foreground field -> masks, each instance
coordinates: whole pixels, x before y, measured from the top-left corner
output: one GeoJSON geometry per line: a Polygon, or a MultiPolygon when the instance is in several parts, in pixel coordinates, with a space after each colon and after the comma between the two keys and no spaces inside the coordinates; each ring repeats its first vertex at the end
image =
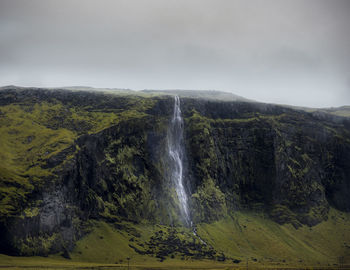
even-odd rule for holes
{"type": "MultiPolygon", "coordinates": [[[[127,263],[121,264],[113,264],[91,263],[72,261],[55,256],[51,256],[47,258],[39,257],[15,257],[0,255],[0,268],[23,269],[21,268],[30,269],[77,269],[128,269],[128,265],[127,263]]],[[[199,262],[188,261],[184,262],[175,259],[170,261],[162,263],[148,261],[142,264],[140,263],[130,263],[129,268],[134,269],[177,269],[181,268],[192,269],[224,269],[230,267],[230,265],[226,263],[210,262],[209,261],[199,262]]]]}
{"type": "Polygon", "coordinates": [[[163,263],[146,261],[144,264],[138,263],[122,264],[113,264],[91,263],[71,261],[51,255],[49,258],[37,257],[23,258],[25,257],[15,257],[0,255],[0,269],[25,269],[29,270],[36,269],[50,269],[59,270],[82,269],[96,269],[100,270],[105,269],[118,269],[122,270],[127,269],[139,270],[164,269],[206,269],[210,270],[221,269],[262,269],[266,270],[269,269],[273,270],[280,269],[289,269],[293,270],[300,269],[308,269],[312,270],[323,269],[350,269],[350,265],[341,265],[343,266],[335,265],[331,266],[297,265],[296,266],[278,263],[276,264],[267,265],[256,263],[237,265],[228,262],[198,261],[181,261],[173,259],[163,263]]]}
{"type": "Polygon", "coordinates": [[[47,257],[15,257],[0,255],[0,267],[14,269],[18,268],[35,269],[39,268],[60,269],[108,269],[112,268],[127,269],[128,265],[132,269],[237,269],[255,268],[274,269],[285,269],[289,268],[302,269],[333,269],[341,267],[345,270],[350,261],[350,215],[331,209],[329,220],[313,227],[304,226],[297,229],[290,225],[281,226],[262,216],[252,213],[237,212],[234,216],[211,224],[204,224],[197,227],[198,235],[204,240],[208,250],[212,249],[216,251],[213,259],[201,258],[206,251],[205,247],[199,246],[200,251],[192,250],[191,242],[198,241],[198,238],[193,238],[190,230],[179,227],[173,228],[157,225],[123,223],[115,227],[103,222],[96,222],[92,231],[78,242],[74,250],[68,254],[69,259],[63,258],[61,253],[47,257]],[[174,249],[175,242],[178,246],[174,249]]]}

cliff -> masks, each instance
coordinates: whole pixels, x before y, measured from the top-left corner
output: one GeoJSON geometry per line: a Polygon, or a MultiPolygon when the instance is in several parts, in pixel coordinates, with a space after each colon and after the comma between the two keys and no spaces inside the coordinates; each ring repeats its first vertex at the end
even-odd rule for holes
{"type": "Polygon", "coordinates": [[[192,235],[191,229],[182,226],[176,194],[168,176],[169,165],[165,155],[167,130],[173,111],[174,100],[172,96],[160,95],[103,93],[65,90],[15,89],[11,87],[0,91],[0,162],[0,253],[15,255],[47,255],[61,252],[65,257],[87,258],[89,253],[81,248],[82,243],[88,246],[97,229],[101,235],[112,228],[118,232],[119,245],[125,244],[128,252],[142,256],[154,256],[162,260],[173,257],[225,260],[244,257],[249,254],[262,260],[268,256],[257,251],[274,237],[290,244],[282,246],[291,257],[307,240],[312,242],[306,254],[314,261],[328,248],[326,244],[308,238],[313,233],[304,232],[309,228],[329,228],[330,221],[339,220],[339,227],[332,223],[345,237],[332,236],[332,232],[319,231],[323,238],[332,240],[335,247],[330,256],[349,256],[349,229],[350,193],[350,123],[349,118],[307,112],[275,105],[247,102],[181,98],[181,107],[183,116],[186,157],[186,172],[184,181],[189,195],[190,214],[199,236],[192,235]],[[271,235],[271,239],[260,240],[252,239],[250,247],[243,248],[245,243],[236,244],[259,234],[258,228],[265,228],[265,235],[271,235]],[[245,219],[253,219],[254,229],[244,239],[245,219]],[[296,235],[293,241],[283,234],[274,235],[281,228],[287,228],[296,235]],[[237,235],[231,242],[220,240],[223,235],[237,235]]]}

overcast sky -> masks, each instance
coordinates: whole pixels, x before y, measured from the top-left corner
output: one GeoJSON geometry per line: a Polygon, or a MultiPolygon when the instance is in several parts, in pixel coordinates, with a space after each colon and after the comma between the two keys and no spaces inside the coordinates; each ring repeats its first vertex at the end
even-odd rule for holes
{"type": "Polygon", "coordinates": [[[49,87],[79,85],[99,87],[142,89],[212,89],[229,91],[242,96],[260,101],[316,107],[350,105],[350,0],[257,0],[253,1],[219,0],[68,0],[0,0],[0,85],[10,85],[49,87]]]}

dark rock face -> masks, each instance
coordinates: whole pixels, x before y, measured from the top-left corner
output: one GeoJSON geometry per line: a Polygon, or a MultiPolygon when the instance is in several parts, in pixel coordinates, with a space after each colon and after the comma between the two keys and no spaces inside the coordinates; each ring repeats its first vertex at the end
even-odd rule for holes
{"type": "Polygon", "coordinates": [[[217,218],[216,210],[221,208],[229,211],[242,208],[248,208],[267,211],[273,219],[280,223],[291,223],[297,227],[303,224],[312,226],[326,219],[328,211],[330,205],[344,211],[349,211],[350,201],[346,196],[349,192],[350,175],[349,171],[350,165],[350,130],[348,126],[349,120],[338,118],[336,122],[318,118],[306,113],[270,105],[239,103],[219,103],[190,100],[185,100],[185,104],[187,139],[190,166],[196,180],[192,185],[194,193],[195,208],[194,212],[206,211],[197,221],[210,221],[211,217],[217,218]],[[214,195],[210,198],[201,197],[202,188],[208,186],[207,181],[212,182],[210,189],[213,195],[223,191],[225,197],[225,201],[218,202],[214,195]],[[209,205],[205,210],[202,205],[209,205]]]}
{"type": "MultiPolygon", "coordinates": [[[[139,121],[125,122],[96,134],[82,136],[75,142],[80,149],[72,160],[61,171],[57,172],[59,179],[43,188],[35,199],[41,201],[36,217],[19,217],[12,220],[3,228],[2,235],[8,235],[15,236],[4,246],[5,251],[9,251],[8,243],[12,247],[13,253],[22,255],[47,254],[57,252],[64,249],[71,250],[75,241],[83,235],[89,219],[102,219],[113,222],[125,219],[136,222],[146,219],[152,221],[158,220],[161,214],[155,206],[162,203],[157,194],[161,194],[158,189],[162,186],[161,173],[153,162],[159,158],[155,150],[162,144],[161,139],[152,135],[157,127],[150,124],[152,120],[143,119],[139,121]],[[151,141],[147,142],[147,136],[151,137],[151,141]]],[[[59,155],[53,158],[58,164],[63,162],[59,155]]],[[[56,166],[50,159],[47,166],[56,166]]],[[[159,129],[157,133],[163,133],[159,129]]]]}
{"type": "MultiPolygon", "coordinates": [[[[169,223],[168,218],[164,213],[168,206],[164,205],[161,189],[163,185],[162,150],[172,106],[172,99],[159,99],[147,112],[143,118],[127,118],[114,125],[95,134],[83,134],[75,141],[74,145],[45,160],[42,166],[43,169],[53,170],[54,177],[43,179],[43,185],[37,188],[28,199],[36,206],[29,208],[24,204],[22,213],[16,217],[12,217],[0,222],[1,253],[24,255],[45,255],[62,251],[67,255],[74,246],[75,241],[88,232],[90,219],[102,219],[112,223],[124,219],[135,222],[145,219],[155,222],[169,223]],[[73,155],[71,159],[66,158],[73,155]]],[[[126,110],[123,106],[123,98],[111,98],[115,103],[105,101],[105,97],[100,95],[81,93],[52,92],[48,91],[38,92],[9,92],[6,99],[1,99],[9,103],[17,101],[25,101],[58,99],[74,101],[79,106],[91,105],[99,107],[102,101],[108,103],[107,107],[103,105],[103,109],[126,110]]]]}
{"type": "MultiPolygon", "coordinates": [[[[212,222],[243,208],[265,212],[278,223],[292,223],[296,228],[304,224],[312,226],[326,219],[330,205],[342,211],[350,211],[350,125],[348,120],[334,116],[330,119],[278,106],[239,102],[221,102],[190,99],[181,99],[181,106],[185,120],[186,166],[188,188],[191,192],[190,205],[193,222],[212,222]]],[[[177,224],[178,207],[173,199],[172,188],[166,180],[167,165],[164,159],[167,128],[173,109],[173,98],[155,98],[154,105],[147,110],[143,118],[127,118],[93,135],[77,128],[79,136],[71,146],[45,160],[42,167],[53,171],[55,177],[48,177],[32,193],[30,199],[33,206],[24,205],[20,215],[2,220],[0,224],[0,252],[21,255],[45,255],[62,251],[67,258],[76,241],[89,231],[89,221],[95,219],[114,223],[123,220],[138,222],[145,220],[152,223],[177,224]]],[[[131,102],[125,97],[112,97],[107,101],[104,96],[93,93],[57,91],[29,91],[9,92],[0,94],[0,105],[16,102],[33,102],[53,99],[69,102],[74,106],[89,106],[94,109],[128,111],[124,103],[131,102]]],[[[29,142],[34,138],[25,138],[29,142]]]]}
{"type": "Polygon", "coordinates": [[[33,215],[23,214],[21,216],[8,219],[6,223],[1,225],[1,235],[6,236],[1,248],[1,252],[16,255],[47,255],[51,253],[56,253],[64,249],[72,249],[77,238],[81,237],[84,233],[80,220],[78,223],[78,216],[82,217],[81,213],[70,203],[71,199],[71,193],[65,185],[54,184],[50,186],[48,185],[36,199],[41,201],[36,211],[33,215]]]}

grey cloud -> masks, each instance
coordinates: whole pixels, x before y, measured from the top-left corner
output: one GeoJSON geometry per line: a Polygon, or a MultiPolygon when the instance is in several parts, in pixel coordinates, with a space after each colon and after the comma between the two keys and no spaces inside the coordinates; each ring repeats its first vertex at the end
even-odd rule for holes
{"type": "Polygon", "coordinates": [[[344,0],[263,0],[219,0],[103,0],[99,1],[87,0],[64,1],[42,0],[0,0],[0,85],[9,84],[52,86],[83,84],[99,87],[121,87],[138,89],[151,88],[215,89],[235,92],[240,95],[264,101],[312,106],[336,106],[350,103],[349,93],[350,33],[350,1],[344,0]]]}

